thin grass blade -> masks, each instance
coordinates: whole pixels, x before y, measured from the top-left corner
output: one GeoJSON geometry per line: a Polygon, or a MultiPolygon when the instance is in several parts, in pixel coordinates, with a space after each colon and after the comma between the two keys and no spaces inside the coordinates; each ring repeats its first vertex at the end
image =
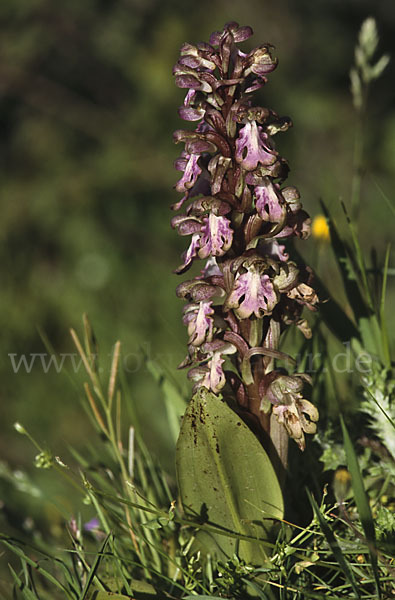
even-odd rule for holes
{"type": "Polygon", "coordinates": [[[51,583],[55,585],[59,589],[66,594],[65,598],[66,597],[72,600],[75,600],[75,596],[71,594],[67,588],[62,584],[50,573],[44,569],[38,562],[33,560],[24,553],[22,549],[17,546],[6,539],[2,538],[0,541],[11,551],[18,556],[22,560],[26,561],[26,563],[33,567],[35,570],[37,572],[51,583]]]}
{"type": "Polygon", "coordinates": [[[315,515],[335,558],[343,572],[353,591],[356,598],[361,598],[353,572],[336,539],[331,528],[327,522],[323,517],[319,508],[315,500],[309,490],[306,490],[315,515]]]}
{"type": "Polygon", "coordinates": [[[94,580],[105,550],[111,534],[108,534],[104,540],[102,545],[93,562],[87,577],[85,585],[79,597],[79,600],[85,600],[90,587],[94,580]]]}
{"type": "MultiPolygon", "coordinates": [[[[316,272],[314,275],[314,286],[319,298],[321,302],[319,312],[320,316],[327,326],[338,339],[343,342],[344,339],[361,338],[358,329],[353,322],[347,315],[342,308],[331,295],[323,282],[316,272]],[[326,302],[327,298],[330,301],[326,302]]],[[[303,257],[298,253],[296,249],[293,249],[293,253],[299,265],[304,265],[303,257]]]]}
{"type": "Polygon", "coordinates": [[[21,592],[23,596],[26,600],[39,600],[37,595],[28,588],[26,586],[19,577],[14,570],[11,565],[8,565],[12,576],[14,580],[15,584],[21,592]]]}
{"type": "Polygon", "coordinates": [[[376,540],[374,523],[367,495],[365,489],[356,454],[345,424],[341,415],[341,424],[343,435],[345,452],[348,466],[352,479],[352,485],[356,504],[364,532],[367,540],[376,587],[378,598],[381,598],[381,594],[377,561],[376,540]]]}
{"type": "Polygon", "coordinates": [[[163,398],[165,405],[169,428],[174,444],[176,443],[179,434],[181,419],[186,407],[186,403],[185,400],[175,384],[171,380],[162,367],[158,363],[148,359],[148,357],[145,357],[146,367],[160,387],[163,394],[163,398]]]}
{"type": "Polygon", "coordinates": [[[328,221],[330,232],[330,237],[333,251],[342,279],[347,298],[355,315],[356,320],[360,321],[360,318],[369,316],[365,299],[363,296],[357,283],[358,272],[356,272],[358,266],[350,258],[350,250],[342,240],[337,227],[328,210],[324,202],[320,201],[324,213],[328,221]]]}
{"type": "Polygon", "coordinates": [[[386,326],[385,313],[385,304],[389,264],[391,246],[392,245],[388,244],[386,252],[383,270],[383,276],[379,312],[379,316],[381,331],[383,346],[384,355],[386,360],[386,366],[389,368],[391,364],[391,359],[389,345],[388,335],[388,331],[386,326]]]}

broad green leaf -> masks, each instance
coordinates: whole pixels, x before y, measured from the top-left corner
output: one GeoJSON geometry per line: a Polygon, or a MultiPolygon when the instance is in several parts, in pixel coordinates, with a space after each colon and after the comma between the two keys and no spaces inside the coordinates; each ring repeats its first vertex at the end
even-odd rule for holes
{"type": "Polygon", "coordinates": [[[267,556],[267,545],[261,542],[238,539],[226,535],[226,531],[268,541],[274,519],[281,519],[283,515],[283,498],[276,474],[266,453],[255,436],[236,413],[222,400],[202,387],[193,397],[184,416],[176,451],[177,474],[181,499],[185,512],[196,520],[197,516],[224,530],[224,535],[199,530],[197,538],[205,550],[223,559],[232,557],[235,552],[250,564],[265,564],[267,556]]]}

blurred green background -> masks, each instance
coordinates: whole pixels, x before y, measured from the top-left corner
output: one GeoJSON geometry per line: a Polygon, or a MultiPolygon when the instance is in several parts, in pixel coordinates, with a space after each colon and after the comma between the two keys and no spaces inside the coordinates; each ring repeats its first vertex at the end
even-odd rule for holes
{"type": "MultiPolygon", "coordinates": [[[[38,356],[28,373],[22,364],[16,373],[9,354],[18,362],[23,353],[30,364],[32,353],[46,353],[45,336],[58,354],[74,353],[68,327],[80,328],[82,312],[87,312],[93,324],[107,372],[107,356],[117,338],[122,340],[125,372],[131,394],[125,402],[134,401],[149,444],[167,467],[171,467],[171,450],[157,388],[143,364],[142,351],[169,368],[186,391],[185,374],[174,371],[185,353],[186,336],[180,321],[182,305],[173,292],[179,281],[173,273],[185,244],[170,227],[170,204],[179,198],[173,187],[179,176],[171,165],[183,148],[172,145],[172,130],[186,126],[176,114],[185,94],[174,85],[171,70],[183,41],[201,42],[230,19],[253,26],[255,35],[246,47],[272,42],[280,63],[261,95],[260,102],[292,117],[295,128],[277,140],[278,148],[291,164],[290,183],[299,187],[305,207],[313,216],[319,213],[320,197],[340,216],[339,199],[349,203],[355,119],[349,88],[349,71],[360,25],[367,16],[376,17],[380,36],[379,52],[395,55],[395,5],[393,0],[248,0],[238,1],[82,0],[2,0],[0,4],[0,170],[1,217],[0,226],[1,280],[0,455],[3,462],[0,495],[3,510],[0,525],[22,527],[27,514],[21,514],[25,501],[4,474],[7,469],[32,471],[33,448],[11,427],[16,420],[22,422],[34,436],[68,462],[68,445],[82,448],[93,432],[80,407],[82,372],[73,377],[70,358],[64,358],[67,368],[45,372],[38,356]]],[[[365,126],[366,171],[358,227],[366,253],[375,245],[380,263],[394,230],[394,216],[376,185],[391,199],[395,173],[395,59],[371,90],[365,126]]],[[[302,250],[336,296],[337,282],[330,253],[312,238],[302,250]]],[[[65,513],[73,510],[73,498],[65,500],[48,475],[35,471],[32,476],[48,487],[48,498],[55,498],[65,513]]],[[[394,300],[392,277],[389,297],[394,300]]]]}

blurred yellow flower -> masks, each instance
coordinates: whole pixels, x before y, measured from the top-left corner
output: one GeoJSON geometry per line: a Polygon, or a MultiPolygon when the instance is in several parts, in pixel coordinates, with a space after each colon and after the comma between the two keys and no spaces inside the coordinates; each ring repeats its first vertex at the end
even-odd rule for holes
{"type": "Polygon", "coordinates": [[[334,475],[333,484],[334,493],[336,498],[337,502],[343,503],[349,492],[351,488],[351,475],[348,470],[344,467],[338,467],[334,475]]]}
{"type": "Polygon", "coordinates": [[[329,241],[330,237],[329,229],[326,218],[322,215],[318,215],[313,219],[312,228],[312,235],[319,240],[325,241],[329,241]]]}

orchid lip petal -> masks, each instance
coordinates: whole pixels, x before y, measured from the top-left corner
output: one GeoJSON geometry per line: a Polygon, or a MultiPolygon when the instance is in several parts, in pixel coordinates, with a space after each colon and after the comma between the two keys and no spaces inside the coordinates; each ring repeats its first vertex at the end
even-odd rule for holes
{"type": "Polygon", "coordinates": [[[222,389],[225,384],[225,375],[222,368],[222,364],[226,361],[221,357],[221,352],[215,352],[210,362],[210,388],[214,393],[218,393],[222,389]]]}
{"type": "Polygon", "coordinates": [[[278,274],[274,276],[273,281],[274,285],[280,292],[284,292],[288,291],[294,287],[298,280],[299,271],[294,263],[290,262],[282,265],[281,264],[278,274]]]}
{"type": "Polygon", "coordinates": [[[262,274],[252,266],[247,271],[236,278],[233,289],[226,302],[226,308],[233,308],[237,316],[241,319],[245,319],[254,314],[257,318],[261,318],[265,314],[270,314],[278,301],[277,295],[269,276],[266,274],[262,274]]]}
{"type": "Polygon", "coordinates": [[[277,223],[281,222],[286,214],[285,203],[280,193],[268,177],[264,177],[261,185],[255,187],[256,207],[259,216],[265,221],[277,223]]]}
{"type": "Polygon", "coordinates": [[[184,101],[184,106],[189,106],[195,97],[197,93],[196,90],[190,89],[186,94],[184,101]]]}
{"type": "Polygon", "coordinates": [[[260,134],[262,129],[261,127],[258,127],[256,121],[250,121],[239,131],[239,136],[236,140],[236,146],[235,159],[242,167],[248,171],[251,171],[257,168],[258,164],[271,165],[276,161],[276,154],[272,151],[265,147],[264,143],[260,134]]]}
{"type": "Polygon", "coordinates": [[[274,239],[266,239],[261,242],[263,250],[265,256],[269,256],[275,260],[278,260],[282,262],[287,262],[289,258],[289,254],[285,252],[285,245],[280,245],[278,241],[274,239]]]}
{"type": "Polygon", "coordinates": [[[176,190],[180,192],[185,192],[193,187],[202,171],[201,167],[198,164],[199,154],[191,154],[185,164],[184,173],[183,177],[179,180],[175,186],[176,190]]]}
{"type": "Polygon", "coordinates": [[[319,301],[318,297],[314,289],[306,284],[300,283],[299,285],[290,290],[287,294],[290,298],[301,304],[305,305],[309,308],[314,307],[319,301]]]}
{"type": "Polygon", "coordinates": [[[175,272],[179,274],[185,271],[189,267],[193,260],[197,255],[198,249],[199,247],[200,235],[201,234],[197,233],[192,236],[190,245],[188,249],[182,254],[183,264],[177,268],[175,272]]]}
{"type": "Polygon", "coordinates": [[[271,72],[276,68],[278,63],[277,59],[273,59],[270,53],[270,46],[261,46],[256,48],[248,55],[249,61],[250,66],[246,73],[251,72],[263,78],[267,74],[271,72]]]}
{"type": "Polygon", "coordinates": [[[212,257],[209,257],[202,273],[203,277],[207,277],[216,276],[222,277],[222,272],[220,269],[214,256],[210,256],[212,257]]]}
{"type": "Polygon", "coordinates": [[[213,333],[213,321],[212,316],[214,312],[211,301],[202,301],[198,304],[190,304],[185,307],[183,321],[185,325],[187,325],[189,337],[189,344],[196,346],[200,346],[207,340],[211,340],[213,333]]]}
{"type": "Polygon", "coordinates": [[[211,213],[208,217],[203,218],[201,245],[199,252],[199,258],[206,258],[210,256],[221,256],[227,252],[231,246],[233,238],[233,231],[230,226],[230,222],[225,216],[217,216],[211,213]]]}
{"type": "Polygon", "coordinates": [[[271,382],[262,402],[269,400],[273,405],[273,414],[277,417],[278,421],[284,425],[287,430],[289,435],[294,439],[303,451],[305,444],[304,433],[313,434],[316,430],[316,421],[318,421],[319,415],[317,408],[310,402],[302,397],[301,390],[303,386],[304,374],[298,374],[291,376],[281,374],[271,382]]]}

